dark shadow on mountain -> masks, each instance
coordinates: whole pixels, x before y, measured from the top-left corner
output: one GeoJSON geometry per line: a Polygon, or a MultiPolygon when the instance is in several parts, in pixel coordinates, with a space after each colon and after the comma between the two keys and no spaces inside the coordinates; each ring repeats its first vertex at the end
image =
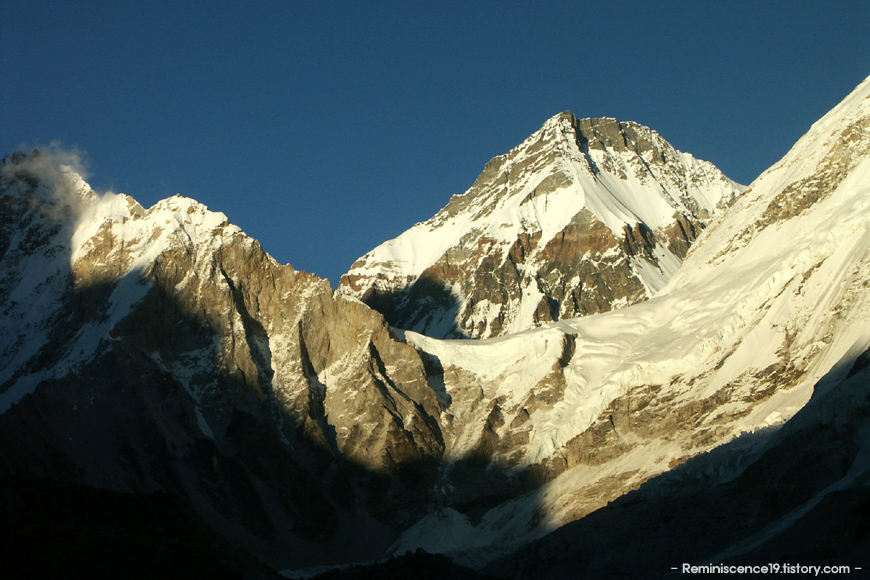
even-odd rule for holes
{"type": "Polygon", "coordinates": [[[443,283],[424,272],[419,278],[406,287],[395,290],[372,290],[361,298],[371,308],[381,313],[391,326],[437,338],[469,338],[467,334],[461,327],[458,320],[460,304],[456,296],[443,283]]]}
{"type": "MultiPolygon", "coordinates": [[[[540,504],[540,485],[550,477],[537,466],[519,469],[491,462],[500,414],[495,401],[475,451],[448,466],[437,453],[397,458],[393,471],[376,471],[341,454],[322,406],[323,388],[304,354],[301,372],[308,378],[309,416],[295,416],[271,389],[271,353],[263,325],[248,312],[239,290],[244,282],[223,269],[252,367],[197,366],[195,354],[218,349],[206,304],[183,303],[171,280],[111,279],[76,285],[72,271],[47,344],[0,391],[27,377],[36,382],[34,390],[0,416],[0,476],[13,476],[33,493],[21,505],[54,505],[58,494],[93,507],[63,515],[69,504],[42,515],[26,537],[47,547],[71,545],[82,528],[92,535],[88,514],[116,510],[143,524],[133,533],[116,521],[93,524],[119,541],[89,542],[89,556],[71,574],[84,573],[98,561],[117,562],[129,545],[120,539],[128,533],[146,542],[172,518],[199,531],[215,563],[255,578],[269,573],[263,567],[296,569],[382,558],[402,531],[437,509],[452,508],[476,525],[489,509],[524,493],[540,504]],[[93,355],[73,370],[38,375],[43,369],[61,370],[71,354],[67,348],[82,331],[107,323],[113,298],[120,287],[146,289],[132,310],[100,336],[93,355]],[[177,375],[182,372],[207,376],[208,392],[190,392],[177,375]],[[117,508],[117,497],[109,492],[124,492],[131,505],[117,508]],[[200,413],[202,399],[214,407],[207,422],[200,413]],[[106,490],[94,494],[71,485],[106,490]],[[151,502],[155,492],[168,501],[151,502]],[[22,477],[49,481],[29,484],[22,477]]],[[[750,434],[693,459],[593,513],[492,564],[482,572],[505,578],[653,578],[666,576],[683,563],[701,563],[771,525],[850,473],[859,454],[858,433],[868,414],[866,391],[854,406],[836,407],[835,399],[868,378],[867,354],[841,365],[820,383],[819,395],[780,431],[750,434]],[[741,471],[748,443],[772,443],[759,459],[741,471]],[[806,420],[820,404],[834,408],[821,420],[806,420]],[[734,470],[735,478],[716,486],[719,468],[734,470]]],[[[863,488],[852,487],[827,496],[789,529],[784,547],[763,542],[746,553],[746,558],[787,557],[810,563],[862,565],[859,556],[868,553],[866,519],[855,518],[842,530],[842,514],[867,511],[863,488]],[[802,529],[825,529],[832,537],[803,537],[802,529]]],[[[438,557],[420,553],[375,564],[369,577],[416,578],[463,572],[438,557]]],[[[391,383],[381,354],[370,344],[371,368],[384,378],[376,387],[410,400],[407,385],[391,383]]],[[[423,366],[442,407],[449,406],[439,360],[423,356],[423,366]]],[[[0,232],[25,227],[26,207],[8,207],[2,199],[0,232]]],[[[41,242],[60,230],[34,230],[26,252],[44,252],[41,242]]],[[[401,429],[392,445],[414,444],[412,431],[401,429]]],[[[451,305],[449,292],[444,288],[431,304],[451,305]]],[[[9,257],[9,238],[0,238],[2,261],[9,257]]],[[[423,413],[430,429],[434,416],[423,413]]]]}
{"type": "Polygon", "coordinates": [[[332,570],[315,576],[313,580],[417,580],[421,579],[430,580],[496,580],[497,577],[486,575],[457,564],[445,555],[428,553],[421,549],[413,553],[404,554],[375,564],[357,565],[341,569],[332,570]]]}
{"type": "Polygon", "coordinates": [[[682,573],[683,564],[700,565],[716,562],[733,565],[797,563],[805,565],[847,565],[853,567],[852,577],[864,577],[854,567],[868,568],[870,549],[870,493],[866,473],[841,489],[832,486],[867,468],[867,456],[859,456],[870,410],[870,370],[859,368],[867,354],[842,364],[817,383],[815,397],[783,427],[745,435],[691,459],[581,519],[568,524],[485,568],[484,572],[512,579],[599,578],[642,579],[711,576],[682,573]],[[778,530],[772,527],[790,516],[795,519],[778,530]],[[754,462],[751,448],[764,450],[754,462]],[[854,406],[841,404],[850,397],[854,406]]]}
{"type": "MultiPolygon", "coordinates": [[[[67,545],[85,545],[81,558],[70,560],[69,575],[84,574],[93,577],[109,574],[130,547],[124,536],[149,541],[157,529],[176,537],[170,522],[203,532],[189,564],[211,557],[218,578],[227,569],[255,578],[272,574],[262,566],[293,569],[381,558],[402,530],[434,510],[450,506],[473,517],[487,507],[531,488],[523,472],[491,464],[483,452],[452,464],[447,476],[440,456],[423,456],[399,463],[393,472],[375,471],[340,454],[321,405],[309,406],[315,417],[295,417],[271,389],[271,356],[264,326],[248,312],[238,290],[241,283],[224,270],[218,255],[215,264],[228,284],[254,368],[226,368],[215,358],[209,367],[201,367],[202,353],[217,353],[216,333],[204,304],[182,302],[172,280],[132,273],[118,280],[108,276],[80,284],[71,269],[62,273],[65,287],[45,345],[0,388],[0,395],[22,380],[34,380],[34,388],[0,416],[0,474],[25,499],[12,499],[22,507],[41,504],[57,506],[30,522],[23,537],[49,550],[67,545]],[[83,330],[94,331],[95,347],[80,365],[66,365],[83,330]],[[132,309],[111,324],[114,295],[119,292],[142,292],[132,309]],[[177,377],[179,372],[199,377],[208,389],[194,393],[177,377]],[[129,515],[128,521],[90,519],[92,514],[112,512],[129,515]],[[200,412],[204,401],[213,407],[208,422],[200,412]],[[101,543],[100,533],[113,537],[101,543]]],[[[62,231],[62,215],[55,224],[33,226],[31,208],[0,197],[2,232],[34,226],[33,242],[22,250],[27,256],[46,251],[42,243],[62,231]]],[[[35,560],[29,569],[41,578],[52,575],[58,559],[35,560]]],[[[309,381],[309,397],[322,402],[322,385],[309,381]]],[[[176,548],[157,543],[151,546],[171,555],[176,548]]],[[[0,260],[12,259],[7,238],[0,260]]],[[[402,385],[380,385],[401,394],[402,385]]]]}
{"type": "MultiPolygon", "coordinates": [[[[436,508],[451,507],[476,522],[485,510],[531,488],[522,471],[514,472],[490,463],[483,450],[451,465],[449,491],[438,491],[446,480],[439,457],[407,461],[390,474],[374,472],[338,453],[333,444],[310,438],[301,424],[283,410],[272,395],[231,374],[219,374],[217,390],[225,402],[226,428],[210,437],[203,432],[195,401],[173,375],[154,361],[154,351],[166,365],[177,347],[183,353],[202,348],[211,340],[211,330],[200,321],[185,317],[172,296],[153,287],[139,308],[102,339],[101,354],[72,375],[40,382],[34,390],[0,417],[0,475],[37,479],[28,501],[39,504],[43,491],[81,485],[98,491],[70,493],[56,520],[48,513],[29,524],[27,538],[48,550],[73,545],[82,547],[81,557],[69,559],[67,572],[97,576],[124,559],[130,544],[117,538],[124,534],[148,541],[154,529],[165,529],[163,522],[175,519],[187,526],[210,531],[204,534],[215,565],[253,577],[264,576],[263,561],[276,569],[313,567],[382,557],[401,531],[436,508]],[[95,524],[118,541],[99,542],[99,533],[90,531],[90,509],[80,512],[74,507],[84,493],[97,511],[110,512],[115,501],[127,504],[134,519],[147,511],[151,517],[129,522],[129,528],[117,528],[122,520],[95,524]],[[149,505],[162,501],[162,511],[149,511],[149,505]],[[121,501],[104,489],[125,492],[121,501]]],[[[92,304],[112,296],[113,284],[82,289],[81,308],[58,331],[73,334],[83,313],[100,310],[92,304]]],[[[60,563],[52,558],[35,562],[30,569],[42,578],[60,563]]],[[[61,364],[63,351],[46,351],[38,355],[38,366],[61,364]]],[[[205,556],[197,550],[179,570],[187,569],[205,556]]],[[[154,547],[172,555],[174,543],[167,547],[154,547]]]]}
{"type": "MultiPolygon", "coordinates": [[[[0,512],[3,524],[0,528],[0,543],[3,555],[2,566],[4,577],[17,580],[42,580],[46,578],[139,579],[144,580],[206,578],[217,580],[241,580],[245,576],[234,568],[246,568],[250,574],[256,571],[250,562],[239,562],[231,553],[215,551],[215,546],[220,540],[199,521],[193,512],[168,493],[124,494],[47,479],[34,479],[8,475],[0,477],[0,512]]],[[[273,576],[264,565],[257,575],[264,578],[273,576]]]]}
{"type": "MultiPolygon", "coordinates": [[[[870,465],[859,455],[870,414],[870,353],[866,353],[838,364],[818,382],[812,400],[784,426],[746,434],[683,463],[594,512],[475,571],[459,570],[460,575],[520,579],[604,578],[639,579],[711,576],[683,573],[683,564],[765,565],[771,563],[799,563],[806,566],[851,565],[853,577],[862,577],[856,567],[867,569],[867,556],[870,552],[870,490],[867,473],[841,489],[836,486],[870,465]],[[843,404],[844,397],[851,396],[854,405],[843,404]],[[791,515],[795,520],[775,529],[791,515]]],[[[318,576],[326,580],[416,577],[399,558],[318,576]]],[[[476,525],[487,510],[517,495],[519,486],[501,496],[479,497],[468,507],[459,502],[452,506],[476,525]]],[[[538,489],[546,478],[530,468],[522,473],[530,490],[538,489]]],[[[424,569],[433,555],[418,551],[416,565],[424,569]]],[[[465,466],[474,465],[473,455],[465,466]]]]}

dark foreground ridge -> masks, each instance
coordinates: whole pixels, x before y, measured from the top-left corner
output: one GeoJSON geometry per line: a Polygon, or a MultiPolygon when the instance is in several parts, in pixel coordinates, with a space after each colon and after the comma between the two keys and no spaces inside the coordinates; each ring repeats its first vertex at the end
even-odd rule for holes
{"type": "Polygon", "coordinates": [[[44,479],[36,479],[7,475],[0,478],[0,542],[3,554],[3,577],[9,579],[85,578],[106,579],[208,578],[212,580],[239,580],[269,574],[267,570],[225,545],[174,497],[166,493],[126,494],[44,479]]]}

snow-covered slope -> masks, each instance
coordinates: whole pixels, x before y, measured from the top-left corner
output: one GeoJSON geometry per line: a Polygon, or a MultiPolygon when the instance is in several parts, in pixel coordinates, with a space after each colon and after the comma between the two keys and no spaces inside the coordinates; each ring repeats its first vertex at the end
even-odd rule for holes
{"type": "Polygon", "coordinates": [[[655,131],[634,123],[621,123],[613,119],[577,119],[567,111],[548,120],[541,129],[509,153],[491,160],[470,190],[454,197],[440,213],[364,255],[342,279],[340,290],[358,297],[383,312],[393,325],[437,337],[454,336],[488,337],[514,332],[556,320],[600,312],[644,300],[659,290],[676,270],[687,249],[708,220],[731,202],[743,188],[729,180],[713,165],[676,150],[655,131]]]}
{"type": "Polygon", "coordinates": [[[276,567],[314,565],[377,556],[387,546],[402,518],[413,517],[413,510],[397,508],[426,493],[407,484],[405,470],[419,477],[437,463],[443,447],[436,419],[440,403],[427,383],[423,363],[414,348],[395,341],[383,317],[357,301],[335,295],[328,282],[276,262],[227,218],[186,197],[174,196],[146,210],[127,195],[95,194],[79,175],[46,153],[7,157],[0,178],[0,474],[50,478],[121,492],[170,492],[226,540],[276,567]],[[347,536],[367,538],[348,545],[347,536]]]}
{"type": "MultiPolygon", "coordinates": [[[[726,561],[755,553],[790,534],[811,538],[798,527],[830,505],[843,512],[860,500],[870,465],[867,420],[870,401],[870,79],[810,130],[784,159],[762,175],[695,243],[681,266],[651,299],[627,307],[475,341],[447,340],[390,328],[383,316],[317,278],[276,262],[224,216],[181,196],[145,209],[127,196],[94,193],[76,173],[43,155],[14,155],[3,163],[0,184],[0,474],[52,478],[121,492],[170,492],[220,536],[262,562],[289,569],[365,559],[424,547],[504,577],[608,577],[636,560],[603,548],[623,539],[661,567],[668,557],[726,561]],[[722,529],[707,537],[703,531],[718,506],[730,506],[722,529]]],[[[537,155],[507,156],[465,196],[455,197],[442,216],[446,225],[475,214],[493,226],[523,217],[541,233],[523,246],[491,229],[474,239],[507,242],[517,273],[533,254],[540,267],[553,240],[591,236],[573,216],[530,218],[535,203],[497,194],[517,187],[542,203],[558,205],[569,190],[586,195],[581,217],[599,213],[601,240],[613,240],[627,215],[648,224],[625,232],[623,263],[638,280],[665,263],[666,207],[680,210],[687,225],[736,191],[726,179],[712,176],[720,194],[675,194],[692,180],[658,172],[657,154],[676,155],[637,126],[560,117],[548,124],[537,155]],[[611,188],[572,190],[557,179],[532,185],[536,166],[568,169],[575,153],[586,160],[588,172],[571,178],[611,188]],[[620,182],[646,187],[664,198],[663,204],[616,191],[620,182]]],[[[495,317],[480,332],[493,335],[495,317]]],[[[625,577],[649,578],[648,568],[625,577]]],[[[414,253],[404,263],[428,261],[414,253]]]]}
{"type": "MultiPolygon", "coordinates": [[[[864,368],[870,347],[870,103],[870,79],[814,126],[781,161],[759,177],[691,251],[680,272],[651,300],[616,311],[562,322],[510,336],[473,342],[439,340],[409,332],[406,339],[439,361],[439,372],[452,403],[446,429],[446,457],[460,458],[485,443],[496,463],[520,472],[533,472],[546,483],[523,496],[504,503],[473,520],[448,508],[427,518],[408,531],[395,548],[399,551],[421,546],[431,551],[488,548],[465,555],[469,559],[494,557],[493,547],[515,546],[582,517],[662,473],[726,443],[728,452],[692,462],[680,477],[704,477],[719,481],[735,476],[759,456],[778,429],[816,398],[864,368]],[[460,546],[455,537],[474,538],[460,546]]],[[[824,411],[806,412],[802,422],[821,421],[831,408],[824,411]]],[[[867,394],[866,373],[860,388],[867,394]]],[[[864,473],[870,464],[854,467],[864,473]]]]}

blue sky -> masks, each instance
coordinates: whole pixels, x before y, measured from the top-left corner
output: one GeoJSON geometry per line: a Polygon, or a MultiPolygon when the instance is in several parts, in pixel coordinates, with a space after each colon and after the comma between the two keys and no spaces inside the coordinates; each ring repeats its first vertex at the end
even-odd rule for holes
{"type": "Polygon", "coordinates": [[[731,178],[746,184],[778,159],[820,117],[870,74],[870,3],[863,1],[704,2],[692,1],[626,2],[338,2],[322,1],[244,2],[88,2],[4,0],[0,25],[0,150],[5,153],[59,141],[84,153],[95,188],[131,194],[146,206],[179,192],[227,214],[280,261],[336,281],[359,255],[439,211],[452,195],[467,190],[490,157],[507,152],[559,111],[570,110],[580,117],[610,116],[650,125],[680,149],[717,164],[731,178]]]}

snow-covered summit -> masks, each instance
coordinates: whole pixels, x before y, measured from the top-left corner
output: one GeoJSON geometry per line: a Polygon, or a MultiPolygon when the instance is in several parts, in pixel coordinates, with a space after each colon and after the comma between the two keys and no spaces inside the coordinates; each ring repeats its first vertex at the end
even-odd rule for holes
{"type": "MultiPolygon", "coordinates": [[[[16,403],[42,380],[69,372],[99,352],[101,337],[124,317],[147,293],[148,282],[175,253],[182,252],[209,264],[208,256],[229,246],[260,246],[220,214],[193,200],[179,195],[163,200],[146,210],[131,196],[109,192],[97,194],[74,167],[62,163],[51,153],[15,154],[6,159],[0,175],[0,200],[4,227],[0,237],[0,259],[2,263],[0,294],[5,306],[0,316],[0,328],[11,330],[0,335],[0,384],[12,379],[14,387],[0,394],[0,413],[16,403]],[[35,374],[31,380],[25,378],[38,353],[60,340],[50,326],[69,314],[70,293],[105,287],[113,290],[99,324],[75,337],[64,356],[63,363],[35,374]]],[[[203,273],[192,270],[183,273],[184,280],[197,280],[203,273]]]]}
{"type": "MultiPolygon", "coordinates": [[[[832,489],[845,489],[870,473],[865,437],[870,344],[870,78],[810,130],[783,159],[763,174],[710,228],[666,287],[649,300],[617,311],[560,322],[518,334],[480,341],[444,341],[409,332],[406,339],[438,361],[446,392],[453,402],[451,428],[461,433],[484,431],[481,439],[455,437],[444,453],[457,458],[469,454],[484,436],[499,463],[535,467],[552,477],[541,489],[488,511],[475,527],[465,518],[432,517],[417,524],[396,546],[397,552],[423,546],[452,553],[451,532],[474,536],[480,548],[520,542],[586,516],[621,495],[682,464],[691,465],[667,481],[676,486],[691,481],[725,482],[738,477],[769,448],[781,444],[780,456],[797,462],[815,434],[832,428],[837,434],[820,457],[834,450],[854,459],[847,478],[829,474],[832,489]]],[[[818,501],[828,492],[818,485],[818,497],[797,494],[787,501],[818,501]]],[[[793,468],[798,477],[819,485],[813,477],[793,468]]],[[[662,486],[649,492],[654,504],[662,486]]],[[[753,512],[760,523],[769,515],[753,512]]],[[[483,549],[475,557],[489,558],[483,549]]]]}
{"type": "Polygon", "coordinates": [[[510,152],[492,159],[468,191],[454,197],[433,218],[382,244],[358,260],[342,280],[341,291],[355,295],[386,314],[392,324],[436,336],[496,336],[552,321],[603,311],[644,300],[659,290],[676,270],[687,249],[708,220],[744,190],[709,163],[675,149],[656,132],[636,123],[622,123],[614,119],[578,119],[568,111],[550,118],[543,127],[510,152]]]}
{"type": "MultiPolygon", "coordinates": [[[[478,566],[513,551],[495,576],[543,578],[624,576],[643,578],[674,565],[674,545],[687,552],[684,561],[710,562],[753,551],[768,539],[817,541],[816,523],[836,521],[835,543],[853,543],[860,558],[866,554],[866,525],[840,517],[864,506],[870,469],[867,419],[870,411],[870,85],[866,81],[714,222],[667,283],[649,300],[592,316],[562,317],[563,297],[589,309],[595,295],[652,283],[666,268],[666,252],[682,257],[697,225],[735,188],[705,165],[668,149],[652,131],[632,124],[559,115],[515,152],[495,159],[467,194],[455,197],[428,229],[456,226],[459,238],[416,280],[421,310],[463,306],[492,334],[500,310],[520,320],[529,279],[560,321],[483,340],[445,340],[390,328],[382,316],[349,295],[337,297],[327,282],[278,264],[222,215],[180,196],[146,209],[127,196],[95,193],[61,163],[41,178],[7,162],[0,178],[0,471],[130,492],[167,491],[230,543],[279,570],[374,559],[386,553],[424,548],[478,566]],[[626,537],[647,566],[613,555],[626,537]],[[586,204],[568,218],[543,210],[567,207],[570,195],[586,204]],[[607,221],[628,216],[651,220],[624,224],[621,239],[607,221]],[[680,212],[673,225],[655,229],[667,206],[680,212]],[[469,272],[479,295],[458,283],[469,272]],[[645,187],[662,199],[649,202],[638,193],[645,187]]],[[[395,248],[414,263],[424,263],[425,246],[395,248]]],[[[440,237],[422,227],[413,234],[436,242],[440,237]]]]}

